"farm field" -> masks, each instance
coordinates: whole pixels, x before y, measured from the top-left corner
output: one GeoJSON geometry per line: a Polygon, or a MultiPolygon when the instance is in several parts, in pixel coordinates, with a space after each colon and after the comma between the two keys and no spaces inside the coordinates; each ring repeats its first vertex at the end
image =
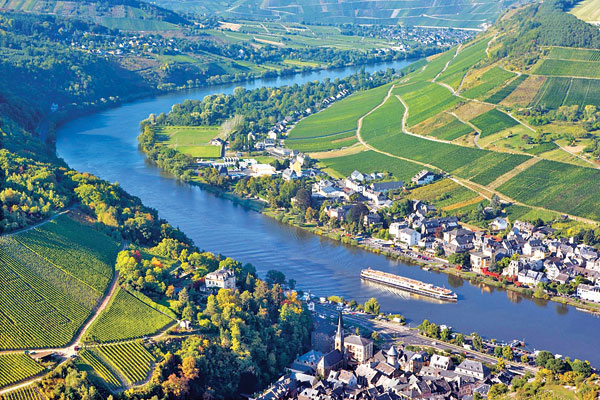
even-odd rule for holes
{"type": "Polygon", "coordinates": [[[352,130],[350,131],[326,136],[318,138],[304,139],[288,139],[285,141],[286,147],[303,152],[312,152],[327,151],[350,146],[357,143],[356,132],[352,130]]]}
{"type": "Polygon", "coordinates": [[[573,48],[559,47],[552,47],[549,54],[548,53],[547,59],[571,60],[586,61],[591,61],[596,62],[600,61],[600,51],[596,50],[586,49],[573,48]]]}
{"type": "Polygon", "coordinates": [[[600,62],[594,61],[581,61],[569,60],[545,59],[538,64],[534,70],[534,73],[539,75],[556,76],[576,77],[593,78],[600,78],[600,62]]]}
{"type": "Polygon", "coordinates": [[[522,83],[529,77],[523,74],[519,76],[514,79],[509,83],[485,99],[486,102],[494,104],[498,104],[505,99],[522,83]]]}
{"type": "Polygon", "coordinates": [[[0,388],[6,387],[19,382],[43,372],[45,368],[33,360],[32,358],[25,354],[21,353],[13,353],[9,354],[0,355],[0,388]]]}
{"type": "Polygon", "coordinates": [[[414,75],[417,79],[426,81],[430,81],[435,78],[437,74],[441,72],[444,67],[453,57],[456,51],[456,48],[453,48],[445,52],[437,55],[426,65],[425,70],[421,71],[414,75]]]}
{"type": "Polygon", "coordinates": [[[563,105],[578,105],[582,107],[588,104],[599,104],[600,100],[600,80],[556,77],[550,77],[544,83],[530,104],[535,106],[540,105],[544,105],[549,108],[557,108],[563,105]]]}
{"type": "Polygon", "coordinates": [[[164,142],[168,146],[180,152],[188,155],[194,157],[217,158],[221,156],[222,152],[222,146],[209,145],[210,140],[220,135],[220,126],[164,126],[155,128],[155,132],[164,142]]]}
{"type": "Polygon", "coordinates": [[[407,198],[429,202],[439,209],[452,208],[453,206],[467,203],[479,197],[476,193],[471,190],[460,185],[449,179],[445,178],[431,184],[422,186],[411,190],[407,198]]]}
{"type": "Polygon", "coordinates": [[[473,129],[467,125],[461,122],[449,113],[441,113],[413,127],[412,131],[421,135],[429,136],[444,140],[452,141],[460,137],[473,132],[473,129]]]}
{"type": "Polygon", "coordinates": [[[485,137],[520,124],[517,121],[508,115],[496,109],[491,110],[469,121],[480,130],[480,137],[485,137]]]}
{"type": "Polygon", "coordinates": [[[515,76],[515,74],[507,71],[497,66],[494,66],[481,75],[478,80],[478,84],[468,89],[461,91],[462,95],[468,98],[475,98],[479,99],[485,96],[489,92],[503,85],[506,81],[515,76]]]}
{"type": "Polygon", "coordinates": [[[585,168],[558,162],[546,160],[541,161],[520,173],[497,189],[502,193],[524,203],[542,207],[561,212],[593,219],[600,219],[600,200],[597,195],[600,188],[600,171],[592,168],[585,168]]]}
{"type": "Polygon", "coordinates": [[[0,349],[16,349],[54,347],[59,347],[68,343],[96,305],[113,273],[112,267],[118,250],[116,243],[107,236],[72,220],[66,216],[62,216],[35,229],[17,235],[1,237],[0,242],[2,249],[0,253],[0,281],[4,289],[0,292],[0,349]],[[87,283],[91,279],[98,279],[104,283],[104,287],[87,283]],[[67,242],[72,245],[63,253],[57,250],[67,246],[67,242]]]}
{"type": "Polygon", "coordinates": [[[3,395],[0,395],[0,400],[46,400],[45,396],[39,393],[33,386],[30,385],[23,388],[9,392],[3,395]]]}
{"type": "Polygon", "coordinates": [[[84,337],[84,341],[89,342],[109,342],[128,339],[137,338],[153,334],[170,323],[172,319],[147,305],[129,293],[124,288],[119,288],[108,306],[92,324],[84,337]],[[144,321],[144,324],[132,324],[131,321],[144,321]]]}
{"type": "Polygon", "coordinates": [[[492,38],[485,38],[474,42],[466,47],[463,47],[456,57],[452,60],[447,69],[439,76],[438,81],[446,83],[456,90],[459,86],[464,76],[469,69],[486,57],[485,50],[490,39],[492,38]]]}
{"type": "Polygon", "coordinates": [[[97,377],[105,382],[109,387],[114,389],[122,386],[118,378],[102,361],[89,350],[84,348],[79,351],[78,355],[83,363],[89,367],[97,377]]]}
{"type": "Polygon", "coordinates": [[[354,93],[346,98],[335,102],[333,105],[298,122],[294,128],[290,131],[289,138],[295,139],[306,138],[315,138],[356,130],[358,119],[380,103],[386,95],[390,85],[384,85],[374,89],[354,93]]]}
{"type": "Polygon", "coordinates": [[[423,169],[421,165],[408,161],[392,158],[373,151],[364,151],[359,153],[332,158],[322,159],[319,163],[335,176],[342,178],[348,176],[356,169],[364,173],[381,172],[388,171],[396,178],[404,181],[408,181],[417,173],[423,169]]]}
{"type": "Polygon", "coordinates": [[[101,354],[102,358],[106,359],[111,367],[123,375],[127,380],[129,385],[139,384],[146,379],[150,372],[155,359],[145,347],[140,342],[128,342],[119,344],[98,346],[94,350],[101,354]]]}
{"type": "Polygon", "coordinates": [[[499,104],[505,106],[512,106],[516,105],[524,107],[530,105],[537,94],[539,90],[547,79],[545,76],[532,76],[530,75],[511,92],[508,96],[501,100],[499,104]]]}
{"type": "Polygon", "coordinates": [[[600,0],[583,0],[583,1],[576,3],[570,12],[579,18],[587,22],[596,23],[600,20],[600,0]]]}
{"type": "Polygon", "coordinates": [[[435,83],[423,82],[419,82],[395,87],[392,94],[400,96],[407,104],[409,111],[407,122],[407,126],[413,126],[441,112],[450,108],[460,102],[459,98],[453,95],[445,88],[435,83]]]}

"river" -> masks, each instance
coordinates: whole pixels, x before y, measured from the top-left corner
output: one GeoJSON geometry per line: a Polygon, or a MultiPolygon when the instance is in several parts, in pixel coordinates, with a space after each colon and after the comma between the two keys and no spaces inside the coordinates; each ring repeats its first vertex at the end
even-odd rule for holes
{"type": "MultiPolygon", "coordinates": [[[[251,89],[264,86],[277,86],[302,83],[319,79],[343,77],[355,72],[358,68],[317,71],[304,74],[189,90],[141,100],[76,119],[60,128],[57,134],[57,152],[71,167],[83,172],[89,172],[109,181],[118,183],[128,192],[141,198],[146,205],[156,208],[162,217],[183,230],[200,248],[232,257],[245,263],[251,262],[262,275],[273,268],[298,281],[298,287],[318,295],[338,295],[361,302],[373,296],[379,300],[383,311],[402,313],[413,327],[426,318],[439,324],[446,324],[463,333],[477,332],[485,337],[503,340],[524,339],[530,348],[545,349],[574,358],[587,359],[596,366],[600,366],[600,318],[559,304],[523,298],[515,293],[473,285],[456,277],[424,271],[357,248],[349,247],[281,223],[195,187],[176,181],[145,160],[137,145],[139,122],[151,113],[168,112],[172,105],[188,99],[201,99],[208,94],[231,93],[237,85],[251,89]],[[379,287],[360,282],[359,271],[368,266],[451,288],[459,295],[459,302],[451,304],[440,304],[393,293],[379,287]]],[[[366,70],[371,71],[408,65],[406,61],[367,66],[366,70]]]]}

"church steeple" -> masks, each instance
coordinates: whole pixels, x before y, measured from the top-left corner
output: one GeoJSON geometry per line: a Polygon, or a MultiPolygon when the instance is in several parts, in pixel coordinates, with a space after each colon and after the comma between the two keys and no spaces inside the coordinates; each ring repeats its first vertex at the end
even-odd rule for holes
{"type": "Polygon", "coordinates": [[[338,324],[334,342],[335,349],[340,351],[340,352],[344,353],[344,341],[343,328],[342,313],[340,312],[338,316],[338,324]]]}

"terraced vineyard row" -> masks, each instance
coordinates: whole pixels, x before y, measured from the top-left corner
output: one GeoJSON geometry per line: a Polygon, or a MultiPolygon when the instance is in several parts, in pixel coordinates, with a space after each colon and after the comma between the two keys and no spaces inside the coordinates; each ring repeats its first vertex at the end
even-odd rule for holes
{"type": "Polygon", "coordinates": [[[161,313],[147,305],[120,287],[106,310],[96,319],[87,332],[84,340],[90,342],[108,342],[141,337],[152,334],[161,329],[171,322],[171,318],[161,313]],[[131,321],[143,321],[143,323],[131,323],[131,321]]]}
{"type": "Polygon", "coordinates": [[[47,261],[74,275],[101,293],[108,284],[112,275],[112,266],[119,250],[118,243],[108,236],[77,223],[66,216],[62,216],[41,226],[17,236],[17,241],[47,261]]]}
{"type": "Polygon", "coordinates": [[[13,354],[8,354],[0,355],[0,388],[14,384],[36,375],[44,371],[44,367],[39,364],[26,354],[20,353],[15,353],[13,354]]]}
{"type": "Polygon", "coordinates": [[[46,398],[30,385],[29,386],[16,390],[12,391],[0,396],[0,400],[46,400],[46,398]]]}
{"type": "Polygon", "coordinates": [[[94,372],[112,388],[117,388],[121,386],[119,379],[114,375],[112,371],[108,368],[94,355],[90,351],[86,349],[81,349],[78,354],[80,358],[94,370],[94,372]]]}
{"type": "Polygon", "coordinates": [[[77,303],[67,294],[61,292],[44,280],[39,278],[26,268],[22,263],[2,252],[0,256],[0,282],[2,286],[0,293],[0,349],[18,349],[62,346],[71,340],[75,332],[88,316],[90,311],[77,303]]]}
{"type": "Polygon", "coordinates": [[[130,342],[120,344],[100,346],[96,349],[120,372],[126,377],[130,385],[136,384],[145,380],[149,374],[155,359],[141,343],[137,342],[130,342]]]}

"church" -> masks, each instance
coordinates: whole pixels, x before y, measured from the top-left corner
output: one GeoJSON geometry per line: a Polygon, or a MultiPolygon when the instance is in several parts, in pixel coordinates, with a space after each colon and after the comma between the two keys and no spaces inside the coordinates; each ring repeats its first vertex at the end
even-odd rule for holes
{"type": "Polygon", "coordinates": [[[359,335],[351,335],[344,338],[342,313],[338,314],[338,323],[336,333],[334,339],[334,349],[324,354],[317,364],[317,372],[320,376],[327,377],[332,370],[344,368],[349,364],[359,364],[364,362],[373,356],[373,342],[370,340],[359,335]]]}

